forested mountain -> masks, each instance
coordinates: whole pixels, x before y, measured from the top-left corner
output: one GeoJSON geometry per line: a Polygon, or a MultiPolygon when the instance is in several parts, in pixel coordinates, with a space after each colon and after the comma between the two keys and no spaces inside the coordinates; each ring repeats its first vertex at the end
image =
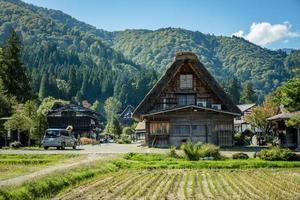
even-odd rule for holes
{"type": "Polygon", "coordinates": [[[29,5],[17,0],[12,0],[6,1],[0,0],[0,45],[3,45],[13,27],[21,37],[23,45],[23,61],[30,71],[32,79],[32,84],[34,91],[39,92],[40,97],[53,96],[58,98],[69,99],[73,98],[79,100],[88,99],[91,103],[97,99],[103,102],[108,97],[114,95],[125,104],[129,103],[135,105],[149,89],[157,78],[156,73],[152,70],[145,70],[138,65],[127,59],[121,54],[102,42],[100,38],[91,32],[83,31],[89,26],[79,22],[71,25],[64,24],[69,16],[65,15],[58,11],[48,11],[44,9],[29,5]],[[56,16],[62,14],[66,19],[61,24],[59,20],[55,20],[56,16]],[[136,99],[131,97],[132,94],[139,94],[136,99]],[[77,28],[78,23],[82,28],[77,28]],[[54,19],[49,18],[53,15],[54,19]]]}
{"type": "Polygon", "coordinates": [[[30,70],[32,77],[32,84],[35,91],[40,93],[41,97],[50,95],[66,99],[74,98],[78,100],[87,98],[91,103],[97,99],[102,102],[109,96],[115,95],[124,105],[128,103],[136,105],[150,88],[157,78],[156,72],[163,73],[177,51],[191,51],[197,54],[201,60],[213,75],[220,81],[228,80],[234,77],[242,84],[248,80],[252,82],[260,102],[264,95],[275,89],[282,82],[296,75],[300,67],[299,63],[300,59],[299,51],[292,51],[288,56],[283,50],[273,51],[253,44],[241,38],[233,37],[216,36],[182,29],[166,28],[153,31],[147,30],[131,30],[112,32],[101,30],[79,21],[60,11],[46,9],[30,5],[18,0],[0,0],[0,47],[4,42],[13,27],[22,37],[24,48],[24,63],[30,70]]]}
{"type": "Polygon", "coordinates": [[[235,76],[241,84],[248,80],[252,82],[260,100],[262,100],[263,95],[275,89],[282,82],[294,76],[292,70],[293,66],[285,65],[285,61],[289,56],[284,52],[279,50],[275,51],[260,47],[241,38],[235,37],[231,37],[217,36],[190,31],[182,29],[167,28],[154,31],[144,30],[129,30],[115,33],[113,41],[113,47],[135,62],[141,65],[156,69],[161,72],[164,71],[167,66],[171,61],[176,51],[191,51],[197,54],[205,65],[214,75],[219,81],[229,79],[235,76]]]}

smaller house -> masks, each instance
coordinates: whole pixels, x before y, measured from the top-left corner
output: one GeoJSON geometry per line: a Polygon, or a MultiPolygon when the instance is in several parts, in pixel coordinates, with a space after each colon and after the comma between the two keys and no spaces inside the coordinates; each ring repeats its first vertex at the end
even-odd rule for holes
{"type": "Polygon", "coordinates": [[[135,108],[133,106],[129,105],[128,105],[123,111],[120,115],[119,117],[120,121],[121,124],[126,125],[132,125],[134,121],[133,116],[132,118],[133,114],[135,108]]]}
{"type": "Polygon", "coordinates": [[[146,129],[146,125],[145,121],[141,121],[143,122],[139,122],[136,127],[135,130],[135,135],[134,137],[136,137],[133,139],[138,140],[143,140],[145,139],[146,129]]]}
{"type": "Polygon", "coordinates": [[[295,125],[297,126],[291,127],[287,127],[285,123],[285,121],[293,117],[298,116],[300,115],[300,111],[290,112],[284,111],[282,108],[280,113],[267,119],[270,123],[274,123],[276,125],[273,127],[273,131],[277,134],[280,141],[280,145],[283,147],[300,149],[300,124],[295,125]]]}
{"type": "Polygon", "coordinates": [[[69,104],[65,105],[60,103],[56,103],[50,110],[47,115],[47,119],[49,128],[65,128],[70,125],[73,127],[73,130],[75,134],[89,133],[95,130],[99,130],[104,128],[103,127],[102,122],[104,121],[104,117],[99,113],[95,111],[88,108],[86,108],[82,106],[73,104],[69,104]]]}
{"type": "Polygon", "coordinates": [[[242,114],[241,116],[238,116],[234,118],[234,126],[235,132],[245,133],[243,132],[248,131],[260,132],[260,130],[251,126],[248,122],[245,121],[245,118],[246,116],[251,114],[254,107],[255,109],[256,105],[257,104],[253,103],[251,104],[245,104],[237,105],[237,107],[241,110],[242,114]]]}

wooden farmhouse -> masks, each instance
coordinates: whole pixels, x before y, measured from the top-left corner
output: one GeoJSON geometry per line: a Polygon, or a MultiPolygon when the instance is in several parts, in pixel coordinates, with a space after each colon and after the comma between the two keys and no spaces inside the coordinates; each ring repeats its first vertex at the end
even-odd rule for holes
{"type": "Polygon", "coordinates": [[[56,103],[50,110],[47,115],[47,120],[49,128],[60,128],[64,129],[68,127],[68,126],[72,126],[74,128],[73,132],[77,134],[88,133],[98,128],[99,129],[103,129],[101,122],[105,121],[104,120],[104,117],[99,113],[95,111],[88,108],[86,108],[82,106],[71,104],[63,105],[65,104],[56,103]]]}
{"type": "Polygon", "coordinates": [[[256,104],[254,103],[250,104],[245,104],[237,105],[237,106],[240,110],[242,112],[241,116],[237,116],[234,120],[235,133],[236,132],[244,133],[247,132],[252,132],[254,133],[252,134],[257,133],[262,131],[258,128],[252,126],[245,120],[246,116],[250,115],[252,112],[253,108],[257,107],[256,106],[256,104]]]}
{"type": "Polygon", "coordinates": [[[189,141],[195,143],[201,142],[204,143],[212,143],[221,146],[232,146],[233,142],[233,137],[234,125],[233,123],[234,117],[239,116],[241,113],[239,109],[226,94],[209,72],[198,59],[195,54],[187,52],[176,53],[176,57],[164,74],[145,97],[135,110],[132,116],[139,121],[145,121],[146,137],[145,136],[146,143],[150,146],[164,147],[177,146],[189,141]]]}

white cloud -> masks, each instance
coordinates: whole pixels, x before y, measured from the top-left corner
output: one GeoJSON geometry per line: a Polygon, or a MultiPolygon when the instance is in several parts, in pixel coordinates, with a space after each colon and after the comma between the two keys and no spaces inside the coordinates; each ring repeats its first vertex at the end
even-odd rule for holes
{"type": "Polygon", "coordinates": [[[241,30],[237,32],[232,34],[232,35],[245,38],[246,39],[256,44],[264,46],[277,41],[289,38],[300,37],[300,32],[294,32],[290,30],[292,26],[289,22],[285,22],[281,24],[273,24],[273,25],[267,22],[263,22],[259,23],[252,23],[251,27],[250,28],[250,32],[246,35],[243,30],[241,30]]]}

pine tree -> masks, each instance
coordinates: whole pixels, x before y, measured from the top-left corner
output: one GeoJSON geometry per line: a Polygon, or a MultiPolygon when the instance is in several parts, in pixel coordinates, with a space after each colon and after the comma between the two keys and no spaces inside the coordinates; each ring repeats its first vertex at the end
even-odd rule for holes
{"type": "Polygon", "coordinates": [[[88,78],[86,71],[83,76],[83,79],[80,91],[79,94],[80,92],[81,97],[86,96],[87,92],[88,80],[88,78]]]}
{"type": "Polygon", "coordinates": [[[38,95],[40,100],[42,100],[48,96],[48,91],[47,93],[49,85],[48,75],[45,73],[42,78],[41,81],[39,90],[39,94],[38,95]]]}
{"type": "Polygon", "coordinates": [[[69,96],[71,98],[75,96],[77,92],[77,82],[76,75],[76,71],[73,66],[69,74],[69,83],[70,87],[69,96]]]}
{"type": "Polygon", "coordinates": [[[228,86],[228,92],[232,99],[235,104],[238,104],[240,99],[240,95],[239,90],[238,80],[235,78],[233,78],[233,79],[229,81],[228,86]]]}
{"type": "Polygon", "coordinates": [[[30,99],[32,96],[32,91],[30,85],[30,81],[28,76],[26,70],[21,61],[21,43],[15,31],[13,29],[12,32],[8,39],[4,48],[4,62],[2,68],[3,72],[1,77],[3,81],[4,86],[7,93],[16,96],[18,101],[24,102],[26,99],[30,99]]]}
{"type": "Polygon", "coordinates": [[[241,93],[241,103],[247,104],[256,102],[256,95],[254,90],[253,89],[251,82],[245,82],[243,89],[241,93]]]}

